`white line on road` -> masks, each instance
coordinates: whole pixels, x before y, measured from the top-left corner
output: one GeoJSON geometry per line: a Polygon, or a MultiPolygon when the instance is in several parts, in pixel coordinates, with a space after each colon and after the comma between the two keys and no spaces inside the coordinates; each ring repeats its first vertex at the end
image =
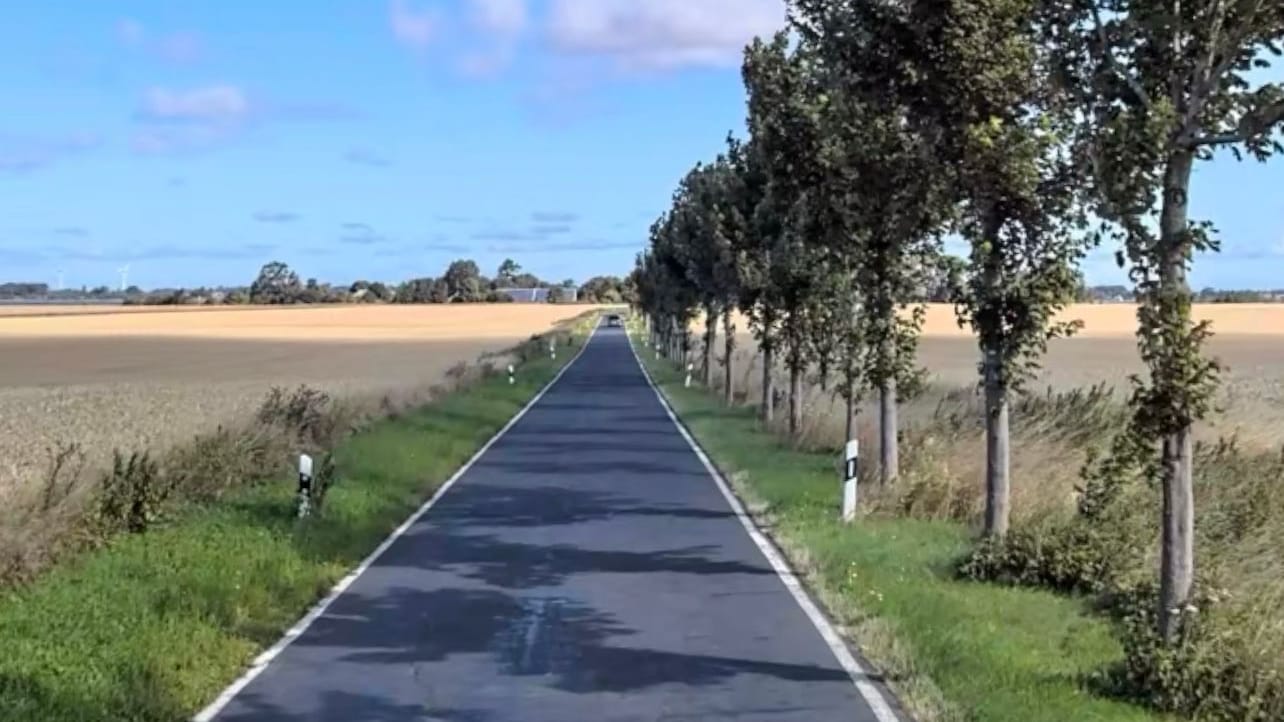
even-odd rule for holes
{"type": "Polygon", "coordinates": [[[774,545],[756,525],[715,465],[681,422],[666,398],[648,373],[630,338],[629,346],[644,376],[670,419],[702,463],[752,540],[762,553],[849,676],[860,694],[879,722],[900,722],[900,719],[877,686],[869,680],[869,675],[855,658],[841,637],[808,594],[802,584],[774,545]]]}
{"type": "Polygon", "coordinates": [[[351,572],[337,583],[325,598],[316,604],[271,647],[255,658],[245,673],[229,686],[211,703],[193,717],[193,722],[210,722],[248,685],[267,668],[269,664],[326,612],[327,608],[341,595],[400,537],[428,511],[446,492],[556,384],[588,348],[599,327],[595,325],[578,353],[513,417],[492,437],[422,505],[351,572]]]}

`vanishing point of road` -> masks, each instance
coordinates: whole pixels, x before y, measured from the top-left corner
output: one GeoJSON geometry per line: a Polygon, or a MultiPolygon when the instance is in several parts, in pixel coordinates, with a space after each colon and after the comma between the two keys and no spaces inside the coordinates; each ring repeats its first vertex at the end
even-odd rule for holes
{"type": "Polygon", "coordinates": [[[231,689],[203,715],[219,722],[430,722],[539,722],[703,720],[894,722],[883,696],[855,665],[814,609],[805,611],[651,387],[621,330],[603,327],[553,385],[345,589],[247,682],[231,689]]]}

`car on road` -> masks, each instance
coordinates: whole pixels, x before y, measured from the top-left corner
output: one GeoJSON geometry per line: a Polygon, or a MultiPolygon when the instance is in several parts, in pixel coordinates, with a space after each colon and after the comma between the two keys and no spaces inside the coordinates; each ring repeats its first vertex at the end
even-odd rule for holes
{"type": "Polygon", "coordinates": [[[623,323],[621,317],[617,314],[611,314],[606,317],[606,325],[609,327],[622,327],[623,323]]]}

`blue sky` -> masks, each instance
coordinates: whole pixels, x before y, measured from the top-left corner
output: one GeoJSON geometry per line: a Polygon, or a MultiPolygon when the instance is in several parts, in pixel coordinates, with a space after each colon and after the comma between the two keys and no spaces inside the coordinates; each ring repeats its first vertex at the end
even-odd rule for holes
{"type": "MultiPolygon", "coordinates": [[[[505,256],[550,279],[626,272],[678,179],[694,162],[716,154],[727,131],[744,125],[738,62],[742,43],[782,24],[781,0],[275,0],[269,3],[170,0],[56,3],[22,0],[8,5],[0,40],[10,61],[0,64],[0,89],[7,111],[0,116],[0,279],[55,282],[61,270],[68,286],[114,284],[119,266],[130,265],[130,282],[149,287],[248,282],[266,260],[284,259],[305,276],[340,282],[438,274],[452,258],[472,257],[490,274],[505,256]]],[[[1195,213],[1215,220],[1225,239],[1225,253],[1197,261],[1197,285],[1284,286],[1284,160],[1266,167],[1225,158],[1199,169],[1193,199],[1195,213]]],[[[1090,280],[1109,283],[1121,277],[1101,255],[1087,265],[1090,280]]]]}

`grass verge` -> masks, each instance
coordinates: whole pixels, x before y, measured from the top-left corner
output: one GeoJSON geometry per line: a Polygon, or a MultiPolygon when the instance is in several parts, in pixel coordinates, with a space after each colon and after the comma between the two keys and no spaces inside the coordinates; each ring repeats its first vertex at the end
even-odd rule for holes
{"type": "Polygon", "coordinates": [[[374,424],[335,449],[338,482],[327,495],[323,514],[303,521],[294,519],[294,484],[285,481],[238,490],[213,503],[185,505],[143,533],[119,536],[104,548],[77,557],[47,572],[35,583],[0,594],[0,719],[33,722],[86,722],[94,720],[167,721],[188,718],[227,685],[261,649],[266,647],[411,513],[566,364],[573,353],[561,353],[555,361],[541,355],[522,365],[516,385],[509,385],[505,375],[492,376],[422,408],[374,424]]]}
{"type": "Polygon", "coordinates": [[[1087,677],[1121,658],[1122,651],[1107,622],[1091,614],[1084,601],[1043,591],[995,586],[962,580],[953,572],[959,559],[970,549],[974,538],[965,526],[956,522],[867,517],[847,526],[838,521],[839,484],[836,460],[824,454],[793,449],[758,424],[750,407],[727,408],[708,389],[683,387],[683,373],[643,353],[644,364],[688,427],[730,480],[837,621],[884,674],[906,705],[919,721],[964,720],[977,722],[1152,721],[1170,719],[1140,707],[1094,695],[1087,690],[1087,677]]]}

